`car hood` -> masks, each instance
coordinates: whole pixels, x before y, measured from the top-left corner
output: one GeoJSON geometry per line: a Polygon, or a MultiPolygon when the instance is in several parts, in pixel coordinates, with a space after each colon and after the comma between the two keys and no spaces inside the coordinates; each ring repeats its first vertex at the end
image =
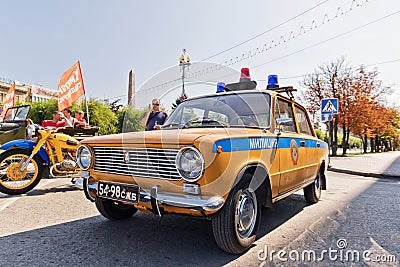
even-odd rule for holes
{"type": "Polygon", "coordinates": [[[258,129],[230,128],[192,128],[188,129],[158,130],[151,131],[133,132],[103,136],[98,136],[85,139],[80,143],[97,146],[101,144],[108,145],[132,144],[143,145],[159,144],[168,145],[191,145],[198,139],[205,136],[209,139],[216,140],[235,137],[245,137],[251,135],[260,135],[262,131],[258,129]]]}

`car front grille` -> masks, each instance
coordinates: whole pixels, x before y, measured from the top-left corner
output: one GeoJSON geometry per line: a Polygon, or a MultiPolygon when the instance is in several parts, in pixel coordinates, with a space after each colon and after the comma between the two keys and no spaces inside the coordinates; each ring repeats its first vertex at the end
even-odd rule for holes
{"type": "Polygon", "coordinates": [[[181,178],[175,164],[176,156],[180,150],[178,149],[139,148],[104,147],[93,147],[94,155],[94,171],[113,174],[130,175],[140,177],[154,178],[174,180],[180,180],[181,178]]]}

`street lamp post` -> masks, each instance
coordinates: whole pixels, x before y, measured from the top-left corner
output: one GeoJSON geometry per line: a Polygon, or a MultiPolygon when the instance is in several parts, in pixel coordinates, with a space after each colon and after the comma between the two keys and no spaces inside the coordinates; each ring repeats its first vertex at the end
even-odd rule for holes
{"type": "Polygon", "coordinates": [[[179,61],[179,65],[181,69],[182,74],[181,78],[182,80],[182,96],[184,96],[186,95],[185,88],[185,69],[189,67],[191,63],[190,62],[190,57],[185,55],[187,51],[184,47],[184,49],[182,49],[183,54],[180,56],[179,61]]]}

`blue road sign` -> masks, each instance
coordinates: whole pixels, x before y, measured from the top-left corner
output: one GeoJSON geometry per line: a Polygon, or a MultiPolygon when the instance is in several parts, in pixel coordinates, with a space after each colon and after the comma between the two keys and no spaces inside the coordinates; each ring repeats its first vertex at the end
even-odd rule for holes
{"type": "Polygon", "coordinates": [[[323,115],[322,116],[322,121],[326,122],[327,121],[332,121],[333,119],[333,115],[331,114],[325,114],[323,115]]]}
{"type": "Polygon", "coordinates": [[[336,98],[329,98],[325,99],[322,99],[321,104],[321,113],[324,117],[324,115],[334,114],[338,114],[338,99],[336,98]]]}

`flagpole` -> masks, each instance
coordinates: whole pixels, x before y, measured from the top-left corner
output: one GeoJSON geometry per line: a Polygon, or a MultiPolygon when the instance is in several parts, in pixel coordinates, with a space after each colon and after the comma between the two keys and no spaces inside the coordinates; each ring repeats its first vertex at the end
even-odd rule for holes
{"type": "Polygon", "coordinates": [[[84,89],[84,95],[86,107],[87,121],[87,125],[90,125],[89,115],[88,104],[86,96],[86,91],[84,85],[84,81],[82,76],[81,65],[80,67],[80,62],[78,59],[78,64],[80,72],[80,76],[82,83],[82,85],[84,89]]]}
{"type": "Polygon", "coordinates": [[[87,125],[90,125],[89,117],[88,102],[87,101],[86,94],[84,94],[85,101],[86,107],[87,121],[87,125]]]}

